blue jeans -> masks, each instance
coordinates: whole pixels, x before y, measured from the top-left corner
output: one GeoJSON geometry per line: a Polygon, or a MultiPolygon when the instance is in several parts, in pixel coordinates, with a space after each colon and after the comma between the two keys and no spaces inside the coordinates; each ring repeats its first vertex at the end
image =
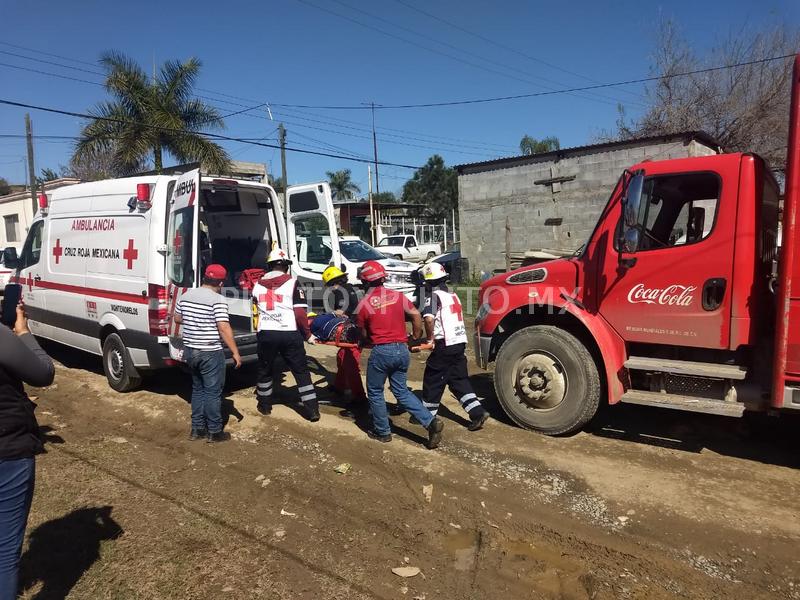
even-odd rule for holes
{"type": "Polygon", "coordinates": [[[0,600],[14,600],[17,596],[19,560],[34,489],[35,473],[35,458],[20,458],[22,459],[0,460],[0,600]]]}
{"type": "Polygon", "coordinates": [[[433,419],[432,414],[423,405],[420,399],[407,389],[407,373],[410,362],[410,356],[406,343],[378,344],[372,350],[368,361],[367,372],[367,391],[372,413],[375,432],[380,435],[388,435],[391,431],[384,395],[385,381],[389,379],[390,389],[400,405],[404,408],[424,426],[428,427],[433,419]]]}
{"type": "Polygon", "coordinates": [[[186,347],[184,352],[184,356],[192,375],[191,418],[192,429],[201,430],[206,430],[210,433],[219,433],[223,428],[221,411],[222,397],[222,392],[225,380],[225,358],[223,350],[203,351],[186,347]]]}

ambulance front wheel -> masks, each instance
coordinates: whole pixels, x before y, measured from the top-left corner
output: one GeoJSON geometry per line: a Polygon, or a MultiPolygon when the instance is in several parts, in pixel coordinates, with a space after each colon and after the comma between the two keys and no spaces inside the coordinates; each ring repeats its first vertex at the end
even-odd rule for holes
{"type": "Polygon", "coordinates": [[[103,369],[111,388],[119,392],[127,392],[138,388],[141,383],[141,376],[134,366],[131,357],[120,336],[116,333],[111,333],[105,339],[102,347],[103,369]]]}
{"type": "Polygon", "coordinates": [[[502,345],[497,355],[494,382],[499,401],[508,416],[520,426],[549,435],[561,435],[577,431],[592,419],[598,408],[601,395],[601,380],[593,357],[579,339],[565,330],[551,326],[538,325],[524,328],[511,335],[502,345]]]}

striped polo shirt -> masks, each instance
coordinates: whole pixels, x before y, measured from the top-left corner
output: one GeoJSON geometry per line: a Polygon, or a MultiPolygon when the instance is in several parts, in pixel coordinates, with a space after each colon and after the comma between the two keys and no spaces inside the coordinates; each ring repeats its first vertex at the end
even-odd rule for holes
{"type": "Polygon", "coordinates": [[[195,350],[206,351],[222,350],[222,345],[217,323],[229,321],[228,306],[221,295],[208,288],[202,287],[188,290],[181,298],[176,307],[176,313],[183,317],[182,332],[182,337],[184,345],[195,350]]]}

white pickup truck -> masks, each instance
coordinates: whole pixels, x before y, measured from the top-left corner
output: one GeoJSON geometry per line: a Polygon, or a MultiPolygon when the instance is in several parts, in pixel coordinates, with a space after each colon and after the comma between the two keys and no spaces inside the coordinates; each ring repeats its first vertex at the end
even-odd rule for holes
{"type": "Polygon", "coordinates": [[[428,244],[418,244],[415,235],[391,235],[380,240],[376,247],[377,250],[388,257],[411,261],[420,262],[441,254],[441,245],[436,243],[428,244]]]}

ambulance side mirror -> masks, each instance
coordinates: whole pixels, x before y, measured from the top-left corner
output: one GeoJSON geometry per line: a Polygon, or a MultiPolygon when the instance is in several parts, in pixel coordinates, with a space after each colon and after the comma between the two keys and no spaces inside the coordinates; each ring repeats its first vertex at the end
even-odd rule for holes
{"type": "Polygon", "coordinates": [[[19,263],[19,259],[17,253],[16,248],[12,247],[8,247],[3,250],[2,257],[2,264],[6,267],[12,269],[17,267],[19,263]]]}

